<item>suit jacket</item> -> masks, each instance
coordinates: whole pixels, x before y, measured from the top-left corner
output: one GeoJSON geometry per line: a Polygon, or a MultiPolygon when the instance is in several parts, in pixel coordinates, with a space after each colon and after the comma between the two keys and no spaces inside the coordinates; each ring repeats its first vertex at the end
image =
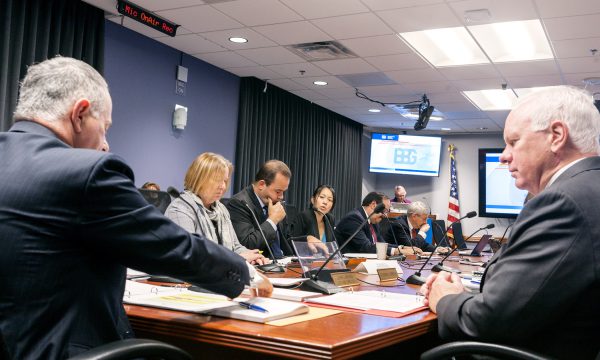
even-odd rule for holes
{"type": "MultiPolygon", "coordinates": [[[[290,228],[290,237],[298,237],[310,235],[320,239],[316,215],[314,211],[309,208],[300,213],[291,221],[290,228]]],[[[334,241],[334,237],[331,230],[333,226],[334,222],[333,216],[326,214],[327,219],[325,220],[325,233],[326,241],[334,241]]]]}
{"type": "Polygon", "coordinates": [[[248,249],[260,249],[269,254],[259,229],[256,224],[251,212],[252,211],[256,217],[265,236],[271,247],[273,243],[277,241],[277,233],[279,233],[280,245],[284,255],[294,255],[292,249],[286,237],[284,220],[277,225],[277,230],[274,229],[270,222],[266,222],[268,218],[264,213],[251,185],[250,185],[232,197],[226,205],[230,213],[232,223],[240,243],[248,249]],[[249,210],[244,203],[248,204],[249,210]]]}
{"type": "Polygon", "coordinates": [[[433,251],[435,247],[434,245],[427,243],[423,237],[417,233],[416,237],[412,237],[406,216],[402,216],[393,221],[390,221],[390,225],[387,230],[387,233],[385,237],[387,242],[394,245],[396,244],[395,239],[398,243],[398,245],[410,246],[414,246],[424,251],[429,252],[433,251]]]}
{"type": "Polygon", "coordinates": [[[557,358],[572,359],[593,359],[600,350],[600,256],[600,207],[600,156],[582,160],[568,169],[551,185],[527,203],[515,222],[509,241],[489,262],[481,286],[482,294],[464,294],[444,296],[437,305],[439,334],[446,339],[473,338],[525,347],[557,358]]]}
{"type": "MultiPolygon", "coordinates": [[[[356,231],[361,223],[367,218],[363,208],[359,207],[351,211],[342,218],[335,228],[335,233],[338,244],[341,247],[344,242],[356,231]]],[[[342,251],[344,253],[376,253],[376,246],[373,242],[373,239],[370,228],[368,223],[366,223],[342,251]]],[[[377,242],[385,242],[377,224],[372,224],[377,237],[377,242]]],[[[388,255],[391,251],[391,248],[388,248],[388,255]]]]}
{"type": "Polygon", "coordinates": [[[190,234],[170,221],[153,206],[147,203],[134,186],[132,171],[118,156],[98,151],[72,148],[61,141],[47,128],[29,121],[18,121],[7,133],[0,133],[0,259],[0,332],[13,359],[62,359],[99,345],[132,336],[122,303],[126,267],[150,273],[173,276],[231,297],[237,296],[249,281],[248,269],[242,257],[201,237],[190,234]]]}

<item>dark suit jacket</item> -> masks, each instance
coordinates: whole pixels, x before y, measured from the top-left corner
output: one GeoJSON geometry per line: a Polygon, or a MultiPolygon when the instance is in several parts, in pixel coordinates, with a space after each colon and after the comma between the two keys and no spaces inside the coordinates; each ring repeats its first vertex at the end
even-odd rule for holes
{"type": "MultiPolygon", "coordinates": [[[[351,211],[342,218],[335,228],[335,236],[340,246],[358,229],[360,224],[366,219],[366,216],[363,208],[359,207],[351,211]]],[[[361,227],[361,229],[354,238],[342,251],[344,253],[376,253],[376,246],[373,242],[372,235],[368,223],[361,227]]],[[[385,242],[377,224],[373,224],[378,242],[385,242]]],[[[388,247],[388,255],[390,252],[392,247],[388,247]]]]}
{"type": "Polygon", "coordinates": [[[270,246],[277,240],[277,233],[279,231],[280,245],[284,255],[293,255],[293,252],[287,240],[284,221],[280,222],[277,226],[277,232],[267,220],[268,217],[265,215],[251,185],[244,189],[232,197],[226,205],[230,213],[232,223],[239,241],[243,245],[249,249],[261,249],[268,255],[268,251],[260,232],[250,211],[244,204],[248,204],[260,224],[260,226],[270,246]]]}
{"type": "Polygon", "coordinates": [[[481,286],[482,294],[469,294],[449,295],[442,298],[437,307],[439,332],[444,339],[463,338],[473,338],[525,347],[554,357],[568,359],[593,359],[600,350],[600,256],[600,207],[600,157],[591,157],[583,160],[569,168],[551,185],[527,203],[515,223],[509,240],[488,264],[481,286]]]}
{"type": "Polygon", "coordinates": [[[118,156],[98,151],[72,148],[61,141],[47,128],[29,121],[19,121],[7,133],[0,133],[0,282],[0,332],[13,359],[61,359],[102,344],[132,336],[122,304],[126,266],[149,273],[173,276],[231,297],[237,296],[249,281],[248,269],[242,257],[199,236],[191,235],[170,221],[153,206],[147,203],[135,187],[131,170],[118,156]]]}
{"type": "Polygon", "coordinates": [[[417,247],[423,251],[430,252],[434,250],[435,246],[426,242],[422,236],[418,234],[413,238],[411,236],[409,227],[406,216],[402,216],[394,220],[390,221],[390,225],[387,230],[387,234],[385,236],[387,242],[391,244],[395,245],[394,236],[399,245],[412,246],[417,247]]]}
{"type": "MultiPolygon", "coordinates": [[[[290,228],[290,237],[297,237],[311,235],[319,239],[320,237],[315,212],[309,208],[300,213],[291,221],[290,228]]],[[[331,230],[334,224],[333,216],[326,214],[327,219],[324,219],[325,225],[325,234],[327,242],[334,241],[334,237],[332,234],[331,230]]]]}

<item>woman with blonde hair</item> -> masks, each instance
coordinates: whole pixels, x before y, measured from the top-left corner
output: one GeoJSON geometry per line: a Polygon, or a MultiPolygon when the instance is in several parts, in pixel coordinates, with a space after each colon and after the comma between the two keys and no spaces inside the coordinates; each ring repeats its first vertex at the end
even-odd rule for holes
{"type": "Polygon", "coordinates": [[[184,189],[179,198],[173,200],[165,212],[166,216],[189,232],[202,234],[207,238],[231,250],[243,257],[251,264],[265,264],[270,262],[260,254],[258,249],[250,250],[240,244],[231,222],[229,213],[225,206],[219,201],[223,196],[228,187],[233,167],[232,163],[219,154],[207,152],[196,157],[190,166],[185,176],[184,183],[184,189]]]}

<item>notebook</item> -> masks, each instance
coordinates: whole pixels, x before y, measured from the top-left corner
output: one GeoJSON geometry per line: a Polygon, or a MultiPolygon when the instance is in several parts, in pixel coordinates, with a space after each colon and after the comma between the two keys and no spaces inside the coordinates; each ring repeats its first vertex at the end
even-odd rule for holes
{"type": "Polygon", "coordinates": [[[492,237],[492,235],[485,234],[487,235],[483,235],[479,241],[473,249],[474,250],[459,251],[460,256],[461,255],[472,256],[481,256],[481,253],[492,237]]]}
{"type": "Polygon", "coordinates": [[[224,307],[212,310],[207,313],[211,315],[236,319],[262,323],[298,315],[304,314],[309,312],[309,308],[305,303],[280,300],[269,298],[256,297],[254,298],[236,298],[233,302],[239,302],[243,301],[261,307],[269,312],[262,312],[255,310],[248,309],[236,304],[228,307],[224,307]]]}

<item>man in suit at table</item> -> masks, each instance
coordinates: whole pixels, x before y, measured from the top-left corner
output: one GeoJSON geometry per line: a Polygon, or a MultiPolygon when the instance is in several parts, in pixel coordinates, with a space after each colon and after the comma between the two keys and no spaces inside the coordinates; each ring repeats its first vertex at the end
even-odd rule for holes
{"type": "MultiPolygon", "coordinates": [[[[29,67],[21,86],[19,98],[14,116],[15,123],[8,132],[0,133],[0,274],[2,288],[0,298],[0,334],[12,359],[63,359],[99,345],[133,336],[122,303],[124,291],[126,267],[151,273],[169,275],[231,297],[239,295],[251,279],[250,271],[243,258],[201,236],[191,235],[169,220],[153,206],[146,202],[134,185],[132,171],[119,157],[99,150],[108,150],[105,134],[111,123],[112,104],[106,82],[92,67],[79,60],[57,57],[29,67]]],[[[266,295],[272,290],[267,282],[266,295]]]]}
{"type": "Polygon", "coordinates": [[[432,311],[437,312],[439,333],[443,339],[476,339],[522,347],[557,358],[568,359],[593,359],[600,350],[600,242],[598,238],[600,231],[600,159],[599,155],[600,115],[594,104],[592,95],[574,87],[560,86],[536,92],[520,100],[508,116],[504,131],[505,148],[500,159],[507,164],[518,188],[527,190],[535,196],[526,204],[513,226],[513,230],[507,244],[500,249],[489,262],[481,282],[481,294],[464,293],[460,277],[443,272],[438,275],[431,275],[421,289],[432,311]]]}
{"type": "MultiPolygon", "coordinates": [[[[335,229],[335,236],[340,246],[355,232],[364,220],[371,216],[369,220],[361,229],[342,251],[345,253],[376,253],[376,242],[386,242],[382,235],[378,224],[382,221],[384,214],[382,213],[371,215],[379,204],[383,203],[385,206],[385,212],[389,211],[390,205],[390,201],[388,197],[382,193],[376,192],[369,192],[362,201],[362,206],[352,210],[348,213],[340,220],[335,229]]],[[[401,251],[395,247],[388,247],[388,255],[398,255],[401,251]]]]}
{"type": "Polygon", "coordinates": [[[241,244],[248,248],[268,250],[261,233],[262,230],[275,258],[293,255],[293,251],[286,239],[283,223],[286,217],[286,212],[282,201],[290,183],[291,171],[286,164],[278,160],[269,160],[262,165],[256,175],[253,183],[232,197],[227,205],[235,232],[241,244]],[[258,227],[254,217],[258,220],[260,228],[258,227]]]}

